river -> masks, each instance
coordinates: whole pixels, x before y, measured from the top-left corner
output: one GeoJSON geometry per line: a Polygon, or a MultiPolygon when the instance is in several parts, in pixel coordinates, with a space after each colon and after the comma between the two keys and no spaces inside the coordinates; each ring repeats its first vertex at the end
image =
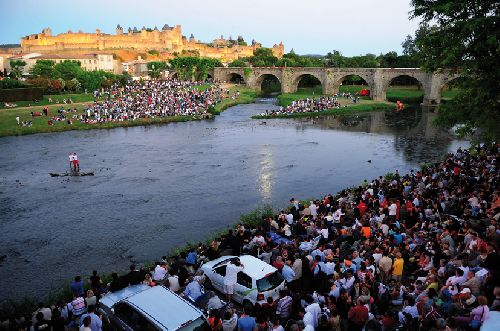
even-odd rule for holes
{"type": "Polygon", "coordinates": [[[301,198],[318,197],[395,170],[405,173],[425,162],[440,160],[446,152],[468,144],[431,125],[435,114],[420,109],[408,110],[401,114],[388,112],[309,119],[251,120],[250,116],[274,107],[265,99],[256,103],[232,107],[212,120],[152,126],[82,131],[0,138],[0,255],[6,255],[0,265],[0,298],[20,299],[25,296],[44,296],[68,282],[76,275],[88,276],[94,268],[100,272],[124,271],[132,261],[152,261],[188,241],[198,241],[238,220],[239,216],[267,203],[283,208],[291,197],[301,198]],[[82,171],[95,170],[95,177],[50,177],[49,172],[65,172],[68,167],[67,155],[71,152],[78,152],[82,171]]]}

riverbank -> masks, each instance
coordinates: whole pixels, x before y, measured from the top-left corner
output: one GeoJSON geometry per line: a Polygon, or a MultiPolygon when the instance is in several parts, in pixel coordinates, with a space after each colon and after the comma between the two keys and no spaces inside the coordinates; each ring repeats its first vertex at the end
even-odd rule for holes
{"type": "MultiPolygon", "coordinates": [[[[215,105],[208,115],[195,115],[189,116],[185,115],[161,117],[149,118],[142,118],[134,120],[102,123],[88,124],[75,121],[70,125],[65,121],[54,121],[52,125],[48,125],[49,116],[31,116],[32,111],[42,113],[43,108],[42,104],[37,104],[36,106],[9,108],[0,109],[0,137],[27,135],[39,133],[49,133],[76,130],[108,129],[120,127],[128,127],[191,121],[206,119],[219,114],[226,109],[232,106],[243,103],[250,103],[254,101],[257,93],[247,88],[237,86],[235,87],[229,87],[230,95],[239,92],[239,96],[234,99],[227,97],[221,102],[215,105]],[[17,126],[16,116],[20,118],[20,122],[27,121],[32,121],[31,126],[17,126]]],[[[44,104],[49,108],[49,113],[54,114],[62,107],[66,109],[76,109],[76,113],[70,114],[82,114],[85,104],[93,101],[94,99],[83,102],[76,102],[72,104],[44,104]]],[[[78,97],[72,96],[78,101],[89,97],[83,96],[78,97]]],[[[60,98],[67,97],[72,95],[61,95],[60,98]]],[[[204,86],[196,86],[195,88],[199,89],[204,86]]]]}
{"type": "Polygon", "coordinates": [[[392,110],[396,108],[393,103],[376,102],[364,100],[360,100],[360,104],[351,104],[346,107],[342,107],[338,109],[330,109],[322,111],[310,112],[299,112],[283,114],[267,115],[256,115],[252,116],[252,119],[263,119],[286,118],[302,118],[322,116],[345,114],[360,113],[364,112],[381,111],[392,110]]]}

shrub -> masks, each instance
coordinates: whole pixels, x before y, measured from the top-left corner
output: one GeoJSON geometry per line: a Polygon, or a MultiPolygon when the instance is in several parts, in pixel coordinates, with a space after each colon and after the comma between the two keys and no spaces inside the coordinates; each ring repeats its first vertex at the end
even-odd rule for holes
{"type": "Polygon", "coordinates": [[[17,80],[16,80],[8,78],[1,80],[0,81],[0,89],[5,89],[22,88],[27,86],[22,82],[17,80]]]}

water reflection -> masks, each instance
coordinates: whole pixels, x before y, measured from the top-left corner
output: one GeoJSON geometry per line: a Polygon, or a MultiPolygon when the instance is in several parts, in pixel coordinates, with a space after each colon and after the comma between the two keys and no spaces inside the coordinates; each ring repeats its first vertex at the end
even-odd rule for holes
{"type": "Polygon", "coordinates": [[[427,158],[442,157],[449,149],[450,145],[455,138],[445,130],[434,125],[433,122],[437,115],[436,113],[420,107],[410,107],[401,112],[390,111],[370,113],[349,114],[335,115],[315,118],[311,119],[297,119],[296,124],[297,130],[303,130],[310,126],[319,127],[325,130],[336,130],[354,132],[362,132],[386,135],[390,135],[394,137],[394,147],[397,152],[402,153],[407,162],[416,162],[427,158]]]}
{"type": "Polygon", "coordinates": [[[266,200],[270,200],[272,196],[273,180],[273,169],[275,169],[275,165],[273,159],[272,150],[270,145],[266,144],[260,146],[259,151],[260,156],[259,167],[256,168],[258,172],[257,176],[259,183],[259,190],[263,199],[266,200]]]}

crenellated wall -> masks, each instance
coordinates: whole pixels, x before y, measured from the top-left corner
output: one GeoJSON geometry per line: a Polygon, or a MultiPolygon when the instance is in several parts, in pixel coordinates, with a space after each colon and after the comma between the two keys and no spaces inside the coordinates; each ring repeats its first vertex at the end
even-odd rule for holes
{"type": "MultiPolygon", "coordinates": [[[[121,49],[148,50],[157,50],[161,51],[166,50],[170,52],[195,51],[199,52],[200,56],[219,59],[224,62],[228,62],[243,57],[252,56],[255,49],[262,47],[258,42],[248,46],[239,45],[235,45],[220,47],[212,47],[206,44],[197,42],[193,37],[188,40],[182,36],[182,30],[180,25],[173,27],[165,26],[161,31],[156,28],[153,30],[149,31],[144,28],[140,30],[130,30],[124,33],[123,28],[117,26],[116,35],[105,34],[98,30],[94,33],[86,33],[80,32],[74,33],[70,31],[54,36],[50,28],[43,29],[42,33],[30,35],[21,39],[21,48],[24,53],[36,52],[47,53],[84,50],[89,51],[121,49]]],[[[284,46],[281,42],[279,45],[274,45],[272,49],[274,55],[280,58],[284,55],[284,46]]]]}

